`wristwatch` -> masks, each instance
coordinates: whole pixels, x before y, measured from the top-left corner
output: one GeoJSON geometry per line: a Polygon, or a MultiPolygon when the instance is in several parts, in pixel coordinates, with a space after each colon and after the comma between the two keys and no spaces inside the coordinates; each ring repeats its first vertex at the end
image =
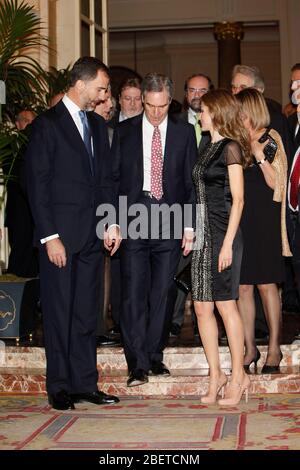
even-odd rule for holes
{"type": "Polygon", "coordinates": [[[262,159],[257,161],[257,164],[260,165],[264,164],[266,160],[266,157],[265,157],[262,159]]]}

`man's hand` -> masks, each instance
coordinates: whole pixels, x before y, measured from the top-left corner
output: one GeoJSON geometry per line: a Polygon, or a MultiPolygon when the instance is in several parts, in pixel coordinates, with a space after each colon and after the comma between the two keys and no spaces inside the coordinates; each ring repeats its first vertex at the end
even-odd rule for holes
{"type": "Polygon", "coordinates": [[[63,244],[59,238],[57,238],[46,242],[46,248],[49,260],[58,267],[61,268],[66,266],[66,261],[67,261],[65,248],[63,244]]]}
{"type": "Polygon", "coordinates": [[[193,247],[194,239],[195,236],[193,231],[191,230],[185,230],[184,233],[181,246],[183,249],[183,255],[186,256],[191,252],[193,247]]]}
{"type": "Polygon", "coordinates": [[[104,232],[104,245],[107,250],[110,251],[110,256],[112,256],[118,249],[122,240],[122,239],[119,226],[110,226],[107,231],[104,232]]]}

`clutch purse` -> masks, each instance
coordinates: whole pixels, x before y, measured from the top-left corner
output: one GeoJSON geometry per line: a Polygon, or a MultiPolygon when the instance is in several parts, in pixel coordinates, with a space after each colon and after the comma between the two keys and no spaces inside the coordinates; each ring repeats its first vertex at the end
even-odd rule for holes
{"type": "Polygon", "coordinates": [[[180,289],[187,294],[191,291],[191,263],[189,263],[183,270],[174,277],[174,280],[178,288],[180,289]]]}

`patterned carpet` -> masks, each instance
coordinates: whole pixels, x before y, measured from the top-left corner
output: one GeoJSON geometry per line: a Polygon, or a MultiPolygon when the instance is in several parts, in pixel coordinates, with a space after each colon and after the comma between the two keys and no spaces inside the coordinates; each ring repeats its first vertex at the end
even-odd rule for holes
{"type": "Polygon", "coordinates": [[[45,397],[0,395],[0,450],[69,450],[73,449],[122,450],[236,450],[300,450],[300,396],[295,394],[285,395],[274,394],[250,397],[249,403],[242,402],[238,407],[223,409],[218,406],[202,406],[195,398],[175,400],[134,399],[124,398],[118,405],[101,407],[86,403],[78,404],[75,411],[59,412],[51,409],[48,405],[45,397]]]}

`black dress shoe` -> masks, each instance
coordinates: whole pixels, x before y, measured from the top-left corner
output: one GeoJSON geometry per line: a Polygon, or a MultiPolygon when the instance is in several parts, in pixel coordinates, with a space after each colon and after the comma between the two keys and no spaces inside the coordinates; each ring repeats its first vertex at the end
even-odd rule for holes
{"type": "Polygon", "coordinates": [[[146,372],[144,370],[140,369],[137,369],[130,372],[127,382],[127,386],[130,387],[141,385],[142,385],[148,382],[148,376],[146,372]]]}
{"type": "Polygon", "coordinates": [[[101,391],[95,391],[93,392],[76,394],[72,394],[71,396],[74,402],[77,403],[84,401],[100,405],[103,404],[112,404],[117,403],[120,401],[118,397],[112,395],[108,395],[101,391]]]}
{"type": "Polygon", "coordinates": [[[118,339],[120,338],[120,334],[121,334],[119,326],[118,327],[117,325],[112,328],[108,330],[109,337],[114,337],[112,338],[118,339]]]}
{"type": "Polygon", "coordinates": [[[48,401],[52,408],[59,410],[75,409],[73,401],[70,395],[66,391],[62,390],[54,394],[49,394],[48,397],[48,401]]]}
{"type": "Polygon", "coordinates": [[[121,346],[120,339],[110,337],[105,335],[101,335],[101,336],[96,337],[96,341],[97,347],[112,346],[121,346]]]}
{"type": "Polygon", "coordinates": [[[159,375],[170,376],[170,372],[168,368],[161,362],[153,362],[149,371],[149,375],[159,375]]]}
{"type": "Polygon", "coordinates": [[[172,337],[176,337],[180,335],[181,331],[181,326],[179,324],[175,323],[174,322],[171,326],[170,333],[169,335],[172,337]]]}

